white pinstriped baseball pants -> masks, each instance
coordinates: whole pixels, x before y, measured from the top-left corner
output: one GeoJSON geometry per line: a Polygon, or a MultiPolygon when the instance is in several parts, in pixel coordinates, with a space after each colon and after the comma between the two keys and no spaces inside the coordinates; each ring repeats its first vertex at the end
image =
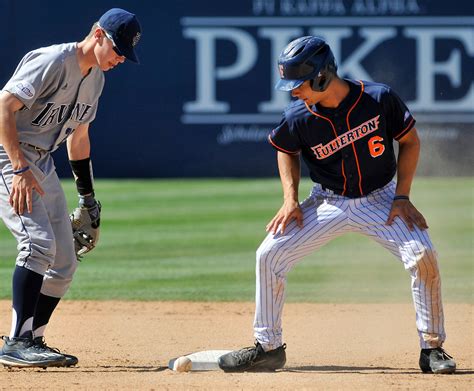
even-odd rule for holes
{"type": "Polygon", "coordinates": [[[299,228],[294,220],[288,225],[284,234],[269,234],[257,250],[256,265],[256,310],[254,322],[254,334],[257,341],[268,351],[282,345],[282,335],[281,318],[285,296],[286,277],[291,268],[305,256],[315,251],[333,239],[347,232],[358,232],[370,237],[387,249],[401,261],[410,273],[413,299],[416,313],[416,323],[422,348],[441,346],[445,339],[444,320],[441,296],[441,285],[437,261],[437,255],[430,240],[427,230],[410,230],[398,216],[390,227],[385,224],[391,207],[395,189],[394,181],[364,197],[353,199],[337,195],[325,190],[318,184],[314,186],[309,197],[301,203],[303,214],[303,228],[299,228]]]}

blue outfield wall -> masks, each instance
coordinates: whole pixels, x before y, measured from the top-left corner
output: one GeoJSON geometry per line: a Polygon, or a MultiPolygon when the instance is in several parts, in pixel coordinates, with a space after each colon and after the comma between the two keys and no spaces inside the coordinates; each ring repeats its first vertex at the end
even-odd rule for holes
{"type": "MultiPolygon", "coordinates": [[[[0,64],[0,83],[4,85],[23,55],[31,49],[56,43],[81,40],[104,11],[117,5],[137,14],[143,26],[143,35],[138,47],[142,65],[127,63],[106,74],[106,84],[96,119],[91,127],[95,177],[236,177],[269,176],[277,174],[275,152],[266,142],[266,135],[279,121],[282,110],[289,100],[289,95],[272,89],[278,77],[276,60],[281,49],[295,37],[308,34],[322,36],[329,42],[339,62],[340,75],[351,78],[380,81],[391,85],[407,103],[416,116],[424,147],[418,173],[426,175],[471,175],[473,162],[474,84],[474,14],[471,0],[451,2],[432,0],[245,0],[231,3],[219,0],[199,1],[84,1],[80,3],[60,1],[28,1],[0,0],[0,43],[3,55],[0,64]]],[[[55,153],[59,175],[70,176],[64,147],[55,153]]]]}

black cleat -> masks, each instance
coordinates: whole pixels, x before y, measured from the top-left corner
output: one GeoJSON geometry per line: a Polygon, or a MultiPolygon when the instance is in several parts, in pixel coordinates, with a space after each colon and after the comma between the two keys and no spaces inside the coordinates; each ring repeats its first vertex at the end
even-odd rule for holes
{"type": "Polygon", "coordinates": [[[45,368],[53,366],[61,366],[67,360],[62,354],[44,349],[35,345],[32,338],[11,338],[3,336],[2,338],[5,342],[0,352],[0,363],[7,367],[36,367],[45,368]]]}
{"type": "Polygon", "coordinates": [[[453,358],[449,355],[440,347],[436,348],[430,349],[422,349],[420,354],[419,365],[423,373],[446,374],[451,374],[455,372],[456,368],[456,364],[453,358]]]}
{"type": "Polygon", "coordinates": [[[64,363],[56,365],[52,365],[52,366],[61,367],[68,367],[73,366],[78,364],[78,358],[75,356],[63,353],[61,353],[59,349],[47,346],[46,341],[45,343],[44,337],[36,337],[33,341],[34,345],[41,349],[43,349],[47,351],[60,354],[66,358],[66,360],[64,363]]]}
{"type": "Polygon", "coordinates": [[[219,367],[226,372],[262,371],[273,371],[284,367],[286,360],[286,343],[276,349],[266,352],[264,350],[261,345],[257,342],[254,347],[249,347],[239,350],[231,352],[220,357],[218,361],[219,367]]]}

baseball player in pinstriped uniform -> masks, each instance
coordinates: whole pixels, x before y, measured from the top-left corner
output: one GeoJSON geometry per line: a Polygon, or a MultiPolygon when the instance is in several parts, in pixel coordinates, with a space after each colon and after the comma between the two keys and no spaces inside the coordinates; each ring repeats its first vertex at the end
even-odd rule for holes
{"type": "Polygon", "coordinates": [[[324,40],[317,37],[307,36],[292,41],[282,52],[279,59],[280,80],[276,88],[285,91],[290,91],[296,99],[286,109],[280,123],[270,134],[269,141],[277,149],[278,165],[284,193],[284,204],[267,226],[268,235],[257,251],[256,278],[256,310],[254,324],[255,346],[235,351],[220,358],[219,365],[224,371],[273,370],[282,368],[286,360],[285,345],[282,340],[281,318],[285,295],[286,276],[293,266],[305,256],[346,232],[357,232],[372,238],[399,259],[410,274],[421,350],[419,364],[422,372],[453,373],[456,367],[454,360],[442,348],[445,336],[440,280],[436,252],[430,240],[425,219],[408,199],[419,155],[419,140],[414,126],[415,120],[405,105],[389,86],[377,83],[342,79],[337,76],[337,66],[331,50],[324,40]],[[300,156],[305,162],[315,183],[308,198],[299,204],[300,156]],[[393,139],[399,143],[398,161],[394,158],[393,139]],[[396,184],[392,179],[396,172],[397,178],[396,184]]]}
{"type": "Polygon", "coordinates": [[[69,366],[77,364],[78,359],[47,346],[43,336],[52,313],[70,286],[77,264],[72,232],[65,197],[57,175],[51,153],[67,139],[68,156],[76,181],[81,207],[86,208],[92,221],[100,222],[100,207],[94,196],[93,181],[90,157],[89,125],[95,118],[99,99],[104,85],[104,73],[127,60],[138,62],[134,49],[140,37],[141,29],[136,16],[124,10],[115,8],[108,11],[93,26],[88,36],[81,42],[66,43],[38,49],[26,54],[0,94],[0,214],[4,222],[16,239],[19,251],[13,276],[13,311],[11,332],[0,352],[0,362],[7,366],[30,367],[69,366]]]}

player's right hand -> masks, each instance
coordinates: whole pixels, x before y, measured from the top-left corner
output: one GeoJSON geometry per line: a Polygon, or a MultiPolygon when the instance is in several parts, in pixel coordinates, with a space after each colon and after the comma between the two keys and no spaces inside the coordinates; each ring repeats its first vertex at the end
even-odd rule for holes
{"type": "Polygon", "coordinates": [[[22,215],[25,211],[25,204],[28,213],[32,213],[32,208],[33,190],[36,190],[41,196],[45,195],[43,190],[34,176],[31,170],[27,171],[13,176],[12,188],[9,199],[9,203],[14,209],[17,214],[22,215]]]}
{"type": "Polygon", "coordinates": [[[275,235],[279,229],[279,234],[284,234],[286,228],[289,223],[295,218],[297,224],[301,229],[303,226],[303,213],[298,202],[296,201],[286,201],[272,220],[267,224],[266,229],[267,232],[270,232],[275,235]]]}

